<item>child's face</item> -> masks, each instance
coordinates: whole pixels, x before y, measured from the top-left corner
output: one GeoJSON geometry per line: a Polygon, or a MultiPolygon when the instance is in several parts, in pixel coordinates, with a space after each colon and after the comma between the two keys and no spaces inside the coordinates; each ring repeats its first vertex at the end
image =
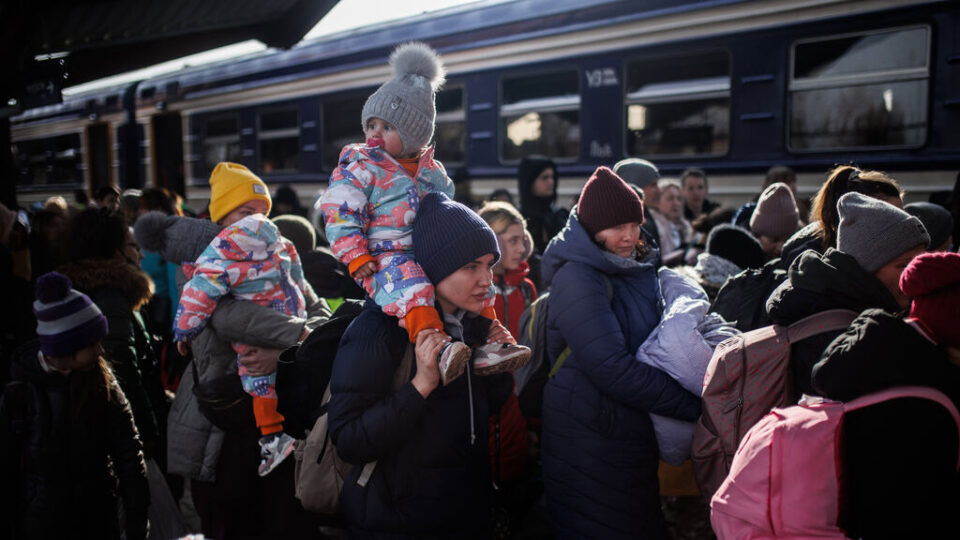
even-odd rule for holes
{"type": "Polygon", "coordinates": [[[499,263],[495,268],[495,272],[501,273],[515,269],[526,260],[526,251],[524,228],[522,224],[515,223],[510,225],[501,233],[497,235],[501,256],[499,263]]]}
{"type": "Polygon", "coordinates": [[[393,125],[380,118],[372,117],[367,122],[364,131],[368,146],[380,145],[391,157],[400,157],[403,149],[403,143],[397,130],[393,125]]]}
{"type": "Polygon", "coordinates": [[[266,215],[268,211],[268,204],[264,201],[259,199],[255,199],[245,203],[232,211],[223,218],[219,223],[223,227],[227,227],[248,216],[255,214],[262,214],[266,215]]]}

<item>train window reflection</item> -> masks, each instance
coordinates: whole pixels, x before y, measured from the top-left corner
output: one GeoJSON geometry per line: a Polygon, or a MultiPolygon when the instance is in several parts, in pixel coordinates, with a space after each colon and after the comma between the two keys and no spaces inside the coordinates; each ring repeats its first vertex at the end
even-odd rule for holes
{"type": "Polygon", "coordinates": [[[729,146],[730,116],[730,68],[729,55],[723,51],[713,51],[693,55],[641,59],[626,63],[626,151],[627,155],[656,156],[688,156],[725,154],[729,146]]]}
{"type": "Polygon", "coordinates": [[[436,125],[434,134],[435,154],[436,158],[448,166],[452,164],[461,164],[465,161],[466,147],[466,112],[464,102],[464,87],[448,87],[437,92],[436,99],[436,125]]]}
{"type": "Polygon", "coordinates": [[[925,143],[927,130],[930,35],[928,27],[911,27],[845,35],[796,42],[793,47],[790,92],[789,148],[795,151],[862,148],[918,147],[925,143]]]}
{"type": "Polygon", "coordinates": [[[561,159],[578,157],[581,137],[580,128],[580,101],[579,76],[577,70],[503,79],[502,100],[500,108],[499,134],[502,160],[506,162],[519,160],[531,154],[541,154],[561,159]]]}
{"type": "Polygon", "coordinates": [[[367,97],[360,96],[344,99],[324,102],[322,111],[323,125],[322,162],[325,169],[331,170],[337,167],[340,152],[345,145],[362,142],[364,138],[361,121],[362,109],[367,97]]]}
{"type": "Polygon", "coordinates": [[[62,135],[42,140],[28,140],[16,142],[12,146],[14,165],[17,171],[16,182],[18,186],[57,185],[83,185],[83,153],[80,133],[62,135]]]}
{"type": "Polygon", "coordinates": [[[258,114],[258,139],[260,171],[264,174],[283,172],[298,172],[300,167],[300,147],[299,114],[297,107],[263,111],[258,114]]]}
{"type": "Polygon", "coordinates": [[[225,116],[214,117],[205,119],[203,129],[203,172],[200,176],[207,176],[215,167],[217,163],[224,161],[239,162],[241,155],[240,143],[239,120],[236,114],[225,116]]]}

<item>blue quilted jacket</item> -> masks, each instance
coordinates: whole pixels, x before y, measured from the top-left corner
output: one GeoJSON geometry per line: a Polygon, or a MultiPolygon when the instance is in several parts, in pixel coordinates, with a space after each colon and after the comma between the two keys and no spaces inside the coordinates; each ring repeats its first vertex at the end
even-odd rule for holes
{"type": "Polygon", "coordinates": [[[548,355],[552,363],[567,346],[572,352],[554,377],[547,383],[544,396],[542,446],[544,480],[551,520],[559,538],[667,538],[667,532],[659,506],[658,447],[649,413],[693,421],[700,415],[700,400],[659,369],[635,361],[635,352],[659,322],[658,277],[652,263],[655,253],[641,260],[623,258],[599,248],[581,225],[574,211],[564,229],[550,243],[543,257],[543,279],[552,283],[547,325],[548,355]],[[608,298],[604,275],[612,286],[612,300],[608,298]]]}
{"type": "MultiPolygon", "coordinates": [[[[393,391],[393,379],[408,343],[407,332],[398,326],[397,319],[386,315],[370,300],[360,315],[351,323],[342,338],[333,367],[329,408],[329,430],[341,459],[355,465],[345,479],[340,498],[352,538],[467,538],[486,530],[490,514],[491,476],[487,448],[489,415],[500,408],[513,387],[508,373],[482,377],[463,375],[446,386],[438,387],[424,400],[410,382],[393,391]],[[363,463],[378,461],[367,487],[356,485],[363,463]],[[473,416],[473,434],[471,438],[471,412],[473,416]]],[[[468,345],[480,343],[487,335],[489,320],[480,317],[463,319],[464,340],[468,345]]]]}

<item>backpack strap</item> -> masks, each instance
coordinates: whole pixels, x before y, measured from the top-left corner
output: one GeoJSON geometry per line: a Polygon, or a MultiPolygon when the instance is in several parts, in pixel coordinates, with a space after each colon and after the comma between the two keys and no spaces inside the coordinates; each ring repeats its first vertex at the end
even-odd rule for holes
{"type": "MultiPolygon", "coordinates": [[[[395,390],[403,386],[409,379],[412,371],[414,354],[414,347],[412,343],[408,343],[406,347],[404,355],[397,369],[394,374],[392,389],[395,390]]],[[[377,461],[373,461],[365,464],[357,480],[357,484],[362,487],[366,486],[376,467],[377,461]]]]}
{"type": "MultiPolygon", "coordinates": [[[[573,351],[567,346],[560,354],[554,363],[548,375],[548,378],[553,378],[573,351]]],[[[612,302],[613,296],[613,287],[609,277],[605,274],[601,274],[605,284],[608,301],[612,302]]]]}
{"type": "MultiPolygon", "coordinates": [[[[917,386],[900,386],[872,393],[850,401],[844,404],[844,411],[849,412],[894,399],[908,397],[926,399],[939,403],[950,413],[960,434],[960,414],[954,404],[945,394],[931,387],[917,386]]],[[[960,455],[958,455],[957,469],[960,470],[960,455]]]]}
{"type": "Polygon", "coordinates": [[[788,326],[787,331],[787,341],[792,344],[822,333],[837,330],[843,330],[847,328],[857,316],[856,312],[844,309],[833,309],[813,314],[798,321],[788,326]]]}

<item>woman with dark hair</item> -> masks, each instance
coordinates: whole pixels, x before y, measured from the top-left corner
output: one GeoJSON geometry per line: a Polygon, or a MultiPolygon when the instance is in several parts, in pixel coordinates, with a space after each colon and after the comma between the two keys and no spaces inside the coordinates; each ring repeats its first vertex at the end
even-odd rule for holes
{"type": "Polygon", "coordinates": [[[612,171],[601,166],[587,182],[565,229],[549,245],[543,259],[544,278],[552,278],[553,287],[547,319],[547,346],[554,372],[544,390],[542,442],[543,473],[551,521],[559,538],[667,538],[667,529],[660,507],[658,472],[659,452],[650,413],[693,422],[700,414],[700,400],[663,371],[635,360],[636,351],[660,321],[661,313],[655,250],[641,241],[642,204],[636,192],[612,171]]]}
{"type": "Polygon", "coordinates": [[[69,261],[58,270],[68,276],[76,288],[90,296],[107,318],[109,330],[103,341],[105,356],[132,408],[136,424],[148,456],[163,464],[164,451],[161,443],[169,404],[161,384],[158,361],[153,349],[152,340],[140,311],[153,295],[154,284],[139,266],[142,256],[123,215],[104,208],[93,207],[82,211],[71,220],[67,233],[67,246],[69,261]]]}
{"type": "Polygon", "coordinates": [[[501,407],[512,387],[509,373],[482,376],[472,357],[462,376],[441,387],[436,356],[451,338],[473,346],[489,341],[515,342],[504,327],[479,315],[492,283],[492,269],[500,256],[496,235],[476,213],[436,191],[423,197],[413,231],[415,255],[431,282],[435,284],[436,308],[444,320],[446,334],[430,330],[419,333],[414,351],[398,319],[386,315],[370,300],[344,334],[334,364],[330,387],[329,418],[330,434],[342,459],[355,465],[347,475],[339,498],[353,538],[488,538],[491,503],[491,481],[488,457],[488,417],[501,407]],[[410,373],[396,373],[408,353],[416,356],[410,373]],[[365,486],[357,483],[367,463],[377,462],[365,486]]]}
{"type": "Polygon", "coordinates": [[[841,165],[828,172],[826,180],[814,198],[809,224],[798,231],[783,245],[781,257],[781,267],[785,269],[802,253],[808,249],[813,249],[820,253],[831,247],[836,247],[836,237],[840,219],[837,210],[837,203],[844,194],[854,192],[886,202],[899,208],[903,207],[903,192],[896,180],[881,171],[862,170],[852,165],[841,165]]]}
{"type": "Polygon", "coordinates": [[[527,222],[527,228],[533,237],[535,253],[542,254],[551,238],[564,227],[569,212],[565,209],[556,206],[558,180],[557,167],[553,161],[543,156],[528,156],[522,160],[518,168],[518,187],[520,202],[520,210],[527,222]]]}

